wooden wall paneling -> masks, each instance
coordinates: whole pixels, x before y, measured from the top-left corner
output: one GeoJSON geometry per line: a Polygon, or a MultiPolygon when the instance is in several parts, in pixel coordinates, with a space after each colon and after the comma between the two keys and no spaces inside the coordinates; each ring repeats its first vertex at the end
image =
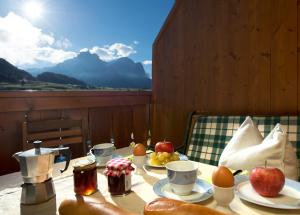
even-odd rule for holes
{"type": "Polygon", "coordinates": [[[164,128],[163,123],[164,121],[163,116],[164,118],[164,113],[162,108],[162,104],[155,104],[153,108],[154,109],[153,111],[152,134],[152,143],[155,143],[159,141],[163,135],[162,135],[164,128]]]}
{"type": "Polygon", "coordinates": [[[170,87],[171,83],[173,79],[170,75],[170,73],[177,65],[174,57],[172,40],[169,40],[168,38],[176,37],[176,34],[181,32],[176,31],[176,26],[174,27],[170,25],[174,25],[173,20],[177,16],[172,16],[177,12],[177,8],[184,2],[177,0],[165,23],[164,24],[165,28],[162,28],[158,35],[168,34],[169,37],[165,39],[162,37],[157,37],[155,43],[158,48],[153,47],[153,72],[155,69],[155,73],[152,74],[152,80],[157,80],[152,82],[153,83],[152,92],[156,92],[153,98],[153,109],[152,126],[153,130],[152,135],[152,142],[154,143],[160,140],[164,135],[165,137],[167,132],[166,129],[171,126],[167,123],[169,123],[170,113],[171,109],[168,103],[174,101],[170,101],[166,98],[177,96],[170,87]],[[168,32],[169,27],[173,28],[176,32],[168,32]]]}
{"type": "Polygon", "coordinates": [[[271,112],[270,103],[270,92],[271,88],[270,84],[271,66],[271,48],[272,16],[272,0],[266,0],[262,1],[257,0],[253,1],[250,1],[248,15],[249,13],[249,22],[248,26],[249,42],[249,96],[248,95],[249,103],[249,113],[262,114],[267,114],[271,112]]]}
{"type": "Polygon", "coordinates": [[[163,117],[163,120],[160,121],[164,129],[160,136],[157,137],[157,141],[165,139],[173,142],[178,145],[182,142],[182,136],[180,133],[176,133],[175,130],[179,130],[183,129],[183,123],[184,97],[184,89],[183,84],[185,73],[183,53],[185,42],[183,36],[183,24],[182,20],[179,16],[184,15],[182,8],[178,8],[179,17],[175,17],[169,27],[174,30],[166,33],[171,35],[176,42],[172,44],[172,41],[166,41],[168,48],[165,52],[166,52],[167,66],[164,71],[165,74],[163,75],[164,79],[159,83],[163,85],[163,91],[162,106],[164,114],[159,117],[163,117]],[[176,124],[176,129],[172,126],[176,124]]]}
{"type": "MultiPolygon", "coordinates": [[[[201,19],[200,17],[199,19],[191,20],[190,25],[183,25],[182,28],[185,33],[181,33],[183,36],[183,40],[179,42],[184,44],[185,45],[181,47],[182,57],[183,55],[183,61],[185,62],[184,73],[184,78],[182,82],[182,86],[184,91],[183,105],[185,110],[193,110],[193,106],[194,108],[196,103],[196,98],[195,94],[197,94],[196,88],[197,88],[196,82],[192,75],[192,66],[194,62],[199,61],[195,54],[191,55],[187,55],[186,52],[190,50],[194,54],[197,49],[197,41],[185,42],[183,41],[189,41],[193,39],[191,35],[194,34],[198,36],[199,21],[200,23],[201,19]],[[189,87],[185,84],[188,80],[190,82],[190,86],[189,87]],[[188,104],[185,100],[189,100],[188,104]]],[[[182,12],[180,13],[185,14],[190,13],[193,8],[190,4],[183,4],[181,8],[182,12]]],[[[201,14],[201,11],[198,12],[201,14]]],[[[200,70],[199,68],[199,72],[200,74],[200,70]]]]}
{"type": "Polygon", "coordinates": [[[148,135],[148,131],[150,128],[149,119],[150,115],[150,105],[138,105],[140,106],[135,106],[131,107],[133,112],[133,128],[134,136],[136,143],[141,143],[146,144],[147,139],[148,135]]]}
{"type": "Polygon", "coordinates": [[[73,109],[61,110],[61,117],[64,118],[68,118],[78,120],[82,120],[82,126],[85,138],[89,137],[90,133],[89,128],[89,109],[87,108],[79,108],[77,109],[73,109]]]}
{"type": "MultiPolygon", "coordinates": [[[[231,104],[231,98],[228,98],[228,87],[226,87],[228,83],[224,83],[224,79],[229,78],[230,74],[226,69],[228,66],[227,59],[229,34],[228,33],[228,28],[230,28],[231,24],[229,24],[228,17],[224,16],[224,11],[228,10],[224,1],[204,1],[206,4],[202,4],[202,9],[204,12],[203,18],[205,21],[203,30],[201,29],[203,36],[203,40],[207,45],[203,55],[207,55],[204,59],[206,66],[202,71],[203,75],[201,76],[207,76],[207,81],[201,89],[206,91],[206,96],[203,98],[199,97],[199,105],[195,109],[201,111],[204,109],[202,107],[204,103],[207,103],[206,107],[203,112],[215,113],[219,111],[225,111],[225,107],[224,104],[231,104]],[[208,5],[206,2],[210,2],[208,5]]],[[[194,70],[197,69],[197,65],[194,65],[194,70]]]]}
{"type": "MultiPolygon", "coordinates": [[[[165,138],[167,130],[168,130],[168,122],[170,118],[170,112],[169,107],[170,107],[168,103],[173,103],[172,99],[174,98],[175,94],[169,86],[171,85],[173,80],[169,73],[174,69],[171,62],[173,61],[175,62],[173,50],[175,48],[169,43],[171,42],[166,40],[163,44],[162,50],[168,50],[169,48],[169,52],[167,51],[163,52],[164,55],[161,56],[161,61],[162,63],[164,58],[165,62],[164,64],[165,64],[162,69],[163,69],[161,74],[159,74],[161,79],[159,83],[161,86],[159,94],[160,94],[160,97],[158,97],[158,101],[160,105],[161,110],[159,120],[159,126],[164,129],[159,130],[162,132],[159,135],[158,140],[162,138],[162,136],[165,138]],[[162,81],[165,80],[165,82],[162,81]],[[170,96],[167,95],[170,94],[170,96]]],[[[168,36],[166,38],[170,37],[172,32],[168,31],[164,33],[168,36]]],[[[173,28],[173,26],[176,21],[177,20],[173,20],[172,24],[170,24],[170,28],[173,28]]],[[[173,40],[175,40],[176,36],[174,36],[173,40]]],[[[176,32],[174,32],[174,35],[176,35],[176,32]]]]}
{"type": "Polygon", "coordinates": [[[30,121],[44,120],[51,119],[57,119],[61,118],[62,112],[61,110],[53,110],[41,111],[37,110],[39,111],[32,111],[26,112],[23,114],[27,116],[27,120],[30,121]]]}
{"type": "MultiPolygon", "coordinates": [[[[115,144],[117,148],[128,146],[131,141],[130,135],[133,130],[132,123],[132,110],[129,106],[125,106],[121,108],[116,108],[112,107],[108,108],[96,108],[90,109],[90,114],[91,128],[90,126],[91,132],[91,139],[93,145],[97,144],[110,142],[111,137],[114,137],[115,144]]],[[[139,136],[139,134],[136,135],[139,136]]]]}
{"type": "Polygon", "coordinates": [[[24,113],[20,112],[15,112],[17,113],[0,113],[0,140],[1,138],[0,145],[1,148],[0,153],[0,175],[13,171],[18,171],[19,169],[19,165],[18,163],[12,156],[15,152],[22,151],[22,145],[21,124],[23,121],[24,117],[24,113]]]}
{"type": "Polygon", "coordinates": [[[46,111],[37,111],[40,112],[40,118],[41,120],[48,119],[58,119],[62,117],[63,111],[61,110],[50,110],[46,111]]]}
{"type": "Polygon", "coordinates": [[[132,115],[132,109],[128,106],[127,106],[120,109],[114,110],[113,115],[113,133],[115,140],[115,144],[117,148],[129,146],[129,145],[131,141],[131,132],[133,132],[132,115]]]}
{"type": "Polygon", "coordinates": [[[253,0],[240,1],[236,0],[221,1],[215,0],[191,0],[189,1],[176,1],[175,7],[163,28],[153,44],[153,95],[154,101],[153,126],[155,138],[170,137],[180,140],[184,132],[185,121],[183,116],[193,109],[213,114],[281,114],[285,113],[294,114],[300,106],[297,79],[300,79],[297,73],[297,25],[299,17],[297,13],[297,0],[267,0],[263,1],[253,0]],[[184,101],[184,108],[179,104],[180,99],[184,101]],[[175,89],[178,88],[185,88],[181,91],[175,89]]]}
{"type": "MultiPolygon", "coordinates": [[[[197,106],[195,109],[204,112],[216,112],[221,109],[223,109],[222,105],[223,95],[224,92],[218,93],[220,86],[224,85],[223,79],[224,73],[224,69],[222,63],[223,59],[225,55],[224,47],[226,47],[226,43],[225,41],[228,35],[222,31],[223,24],[222,22],[226,20],[222,13],[224,9],[223,1],[219,2],[215,1],[203,1],[202,5],[200,6],[203,14],[202,19],[204,20],[203,27],[198,29],[202,35],[203,44],[205,48],[201,53],[203,53],[199,57],[203,62],[205,66],[202,70],[200,79],[195,79],[194,81],[201,79],[205,79],[205,82],[200,82],[203,86],[201,87],[201,91],[205,92],[204,96],[197,98],[198,101],[197,106]],[[219,36],[223,38],[222,40],[219,40],[219,36]]],[[[198,69],[196,64],[193,70],[198,69]]],[[[193,39],[196,40],[196,37],[193,39]]]]}
{"type": "Polygon", "coordinates": [[[213,84],[215,89],[210,96],[216,98],[215,108],[210,108],[214,111],[208,111],[214,114],[220,114],[227,113],[234,110],[235,100],[239,98],[235,96],[232,86],[237,86],[239,88],[240,83],[236,83],[237,79],[235,76],[238,71],[238,65],[241,58],[237,45],[239,41],[235,39],[238,33],[238,21],[240,2],[231,1],[224,1],[222,7],[222,12],[221,14],[222,20],[217,22],[221,24],[218,27],[218,37],[216,42],[220,45],[219,50],[220,59],[219,60],[219,69],[215,71],[213,79],[210,79],[209,84],[213,84]]]}
{"type": "Polygon", "coordinates": [[[113,109],[111,108],[91,108],[89,112],[91,140],[93,145],[99,144],[102,143],[109,143],[112,136],[112,122],[113,118],[112,117],[113,113],[113,109]]]}
{"type": "Polygon", "coordinates": [[[185,96],[186,96],[184,84],[185,76],[188,71],[186,71],[186,63],[187,59],[183,56],[186,56],[185,51],[186,41],[184,35],[184,20],[179,17],[184,17],[186,13],[185,13],[184,9],[180,8],[176,11],[179,15],[176,21],[172,27],[176,29],[177,35],[175,38],[177,41],[174,45],[171,40],[169,42],[173,49],[171,50],[174,55],[171,59],[172,70],[168,69],[169,75],[174,79],[171,79],[169,85],[170,85],[172,94],[166,92],[166,101],[172,99],[172,102],[167,102],[168,108],[169,119],[166,127],[168,128],[165,134],[165,138],[171,140],[176,146],[181,145],[183,141],[183,134],[175,131],[185,130],[186,113],[185,115],[185,96]],[[172,125],[176,125],[175,129],[172,125]]]}
{"type": "MultiPolygon", "coordinates": [[[[180,24],[177,17],[174,17],[172,21],[168,27],[175,30],[163,32],[167,35],[166,39],[172,37],[172,40],[165,39],[158,41],[158,45],[161,45],[160,52],[157,59],[159,67],[158,70],[159,72],[156,77],[158,81],[155,85],[156,89],[152,89],[157,92],[155,100],[155,107],[160,116],[157,118],[154,117],[155,125],[154,123],[153,142],[159,141],[163,139],[167,139],[170,140],[174,138],[172,134],[173,127],[172,126],[172,120],[174,117],[175,111],[179,108],[176,103],[176,99],[183,99],[181,95],[178,92],[184,88],[182,86],[178,87],[173,83],[178,83],[178,71],[181,67],[180,64],[182,63],[177,61],[179,55],[182,50],[173,46],[179,44],[174,42],[173,40],[179,41],[179,37],[178,35],[182,34],[178,28],[176,27],[180,24]]],[[[181,13],[181,7],[178,12],[181,13]]],[[[182,79],[181,81],[182,85],[184,84],[182,79]]],[[[177,121],[175,124],[179,124],[177,121]]]]}
{"type": "Polygon", "coordinates": [[[160,138],[165,127],[163,123],[165,123],[165,113],[163,107],[163,106],[164,101],[163,100],[165,91],[164,88],[164,84],[160,81],[164,80],[168,80],[168,78],[165,71],[166,63],[163,63],[164,60],[168,61],[167,56],[167,52],[160,51],[168,48],[167,44],[162,38],[161,40],[157,42],[158,49],[157,49],[159,53],[154,54],[153,58],[155,59],[154,61],[155,75],[153,72],[153,79],[157,80],[153,82],[153,91],[155,95],[153,98],[154,107],[153,116],[153,142],[157,142],[160,138]]]}
{"type": "Polygon", "coordinates": [[[297,73],[294,71],[297,71],[297,22],[297,0],[272,0],[272,37],[271,60],[271,111],[278,114],[289,113],[297,113],[297,73]]]}
{"type": "MultiPolygon", "coordinates": [[[[229,0],[228,3],[228,9],[227,13],[229,21],[228,26],[230,35],[229,40],[229,49],[227,53],[229,69],[228,67],[225,72],[231,77],[225,78],[222,84],[226,83],[229,90],[225,100],[222,101],[222,105],[225,113],[240,113],[242,110],[247,112],[248,108],[248,73],[249,51],[249,42],[248,40],[249,36],[247,30],[244,26],[248,24],[248,19],[249,1],[229,0]]],[[[222,114],[222,109],[218,111],[222,114]]]]}
{"type": "Polygon", "coordinates": [[[152,119],[151,123],[152,133],[152,142],[155,141],[156,137],[161,129],[160,130],[158,121],[159,111],[159,102],[158,97],[160,93],[159,89],[158,74],[161,73],[160,70],[161,67],[158,67],[159,63],[159,58],[156,56],[159,56],[158,51],[161,43],[157,41],[156,46],[157,48],[155,49],[154,45],[152,48],[152,71],[156,71],[154,72],[156,73],[152,72],[152,80],[157,80],[157,81],[152,81],[152,90],[153,94],[152,99],[152,119]]]}
{"type": "Polygon", "coordinates": [[[300,1],[298,0],[297,1],[297,33],[298,37],[297,38],[297,86],[298,90],[297,91],[298,95],[297,100],[298,98],[298,107],[297,109],[299,115],[300,111],[300,85],[299,87],[300,81],[300,1]]]}
{"type": "Polygon", "coordinates": [[[210,40],[208,52],[208,67],[205,73],[209,73],[209,81],[208,85],[210,94],[208,96],[211,102],[207,112],[216,114],[231,113],[237,113],[239,109],[244,108],[248,106],[247,93],[246,94],[248,83],[248,57],[247,53],[248,45],[248,38],[246,30],[241,27],[245,25],[247,14],[245,10],[247,7],[247,1],[240,1],[232,0],[230,1],[213,1],[213,5],[207,6],[210,10],[207,15],[211,18],[206,22],[207,30],[205,38],[210,40]]]}
{"type": "MultiPolygon", "coordinates": [[[[168,110],[169,107],[168,102],[172,102],[167,99],[168,98],[167,94],[170,94],[170,99],[175,96],[174,92],[171,91],[171,89],[167,89],[168,85],[171,84],[172,81],[170,77],[168,77],[169,73],[168,71],[172,70],[173,68],[171,63],[173,59],[170,57],[173,56],[173,47],[170,43],[169,45],[167,38],[171,36],[172,32],[168,31],[164,32],[168,37],[167,36],[165,40],[161,41],[163,45],[161,46],[162,50],[168,50],[169,48],[169,52],[167,51],[163,51],[161,56],[160,57],[160,62],[159,66],[163,66],[160,74],[159,75],[158,79],[160,79],[159,84],[159,92],[157,92],[161,95],[157,97],[157,99],[159,106],[159,114],[156,126],[157,126],[159,132],[157,138],[156,136],[156,141],[158,141],[165,137],[167,132],[169,115],[168,110]],[[165,83],[162,81],[166,79],[165,83]]],[[[171,25],[170,23],[170,29],[172,26],[171,25]]],[[[174,22],[173,20],[172,23],[174,22]]]]}
{"type": "Polygon", "coordinates": [[[185,113],[191,112],[199,107],[199,110],[206,110],[208,105],[212,98],[208,98],[209,91],[207,83],[208,83],[208,75],[210,74],[204,72],[207,68],[207,64],[206,53],[209,48],[208,41],[206,41],[203,29],[206,27],[205,22],[207,18],[207,13],[204,4],[209,1],[204,2],[197,1],[189,4],[183,4],[184,14],[195,13],[195,10],[198,10],[199,15],[198,19],[193,19],[189,21],[191,23],[188,25],[183,25],[184,36],[183,46],[183,50],[185,65],[185,73],[183,85],[184,85],[184,99],[185,113]],[[199,38],[198,40],[195,40],[194,37],[199,38]],[[189,56],[189,52],[194,53],[189,56]],[[194,73],[194,68],[198,69],[194,73]],[[190,41],[188,42],[184,42],[185,41],[190,41]]]}

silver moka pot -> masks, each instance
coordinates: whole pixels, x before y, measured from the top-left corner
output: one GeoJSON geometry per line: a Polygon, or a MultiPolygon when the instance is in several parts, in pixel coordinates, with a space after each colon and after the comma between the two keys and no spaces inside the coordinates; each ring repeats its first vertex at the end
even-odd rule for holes
{"type": "Polygon", "coordinates": [[[60,172],[64,172],[68,168],[71,156],[71,151],[70,153],[69,147],[57,148],[41,148],[42,141],[33,141],[34,148],[26,151],[14,153],[13,157],[20,163],[21,174],[23,178],[24,184],[22,185],[22,189],[21,204],[37,204],[48,200],[55,196],[55,192],[53,183],[52,179],[52,175],[54,160],[55,156],[61,154],[65,155],[66,159],[66,163],[65,168],[60,172]]]}

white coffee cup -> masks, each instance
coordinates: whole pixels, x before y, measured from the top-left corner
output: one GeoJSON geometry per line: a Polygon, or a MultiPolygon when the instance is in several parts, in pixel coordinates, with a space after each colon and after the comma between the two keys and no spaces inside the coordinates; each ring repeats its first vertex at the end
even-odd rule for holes
{"type": "Polygon", "coordinates": [[[197,174],[198,166],[197,164],[191,161],[174,161],[166,164],[167,174],[169,183],[172,190],[175,194],[180,195],[189,195],[192,191],[195,184],[197,178],[197,174]]]}
{"type": "Polygon", "coordinates": [[[110,143],[103,143],[95,145],[94,145],[92,149],[90,150],[90,154],[93,154],[97,163],[97,165],[105,165],[108,161],[112,159],[113,152],[115,151],[115,147],[114,144],[110,143]]]}

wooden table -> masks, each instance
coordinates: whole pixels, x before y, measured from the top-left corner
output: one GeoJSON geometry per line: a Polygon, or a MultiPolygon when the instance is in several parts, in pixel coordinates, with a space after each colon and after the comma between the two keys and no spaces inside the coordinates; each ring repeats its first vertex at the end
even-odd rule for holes
{"type": "MultiPolygon", "coordinates": [[[[102,173],[104,169],[98,168],[98,185],[99,191],[91,196],[95,198],[104,198],[110,202],[128,210],[139,214],[143,214],[143,209],[144,205],[158,197],[153,190],[153,186],[158,180],[166,177],[166,170],[162,169],[153,169],[147,168],[145,174],[141,175],[132,174],[132,191],[129,195],[122,197],[114,197],[109,194],[107,187],[107,179],[102,173]]],[[[0,214],[20,214],[20,204],[21,190],[20,186],[22,183],[22,179],[19,172],[6,175],[0,177],[0,214]]],[[[212,197],[204,202],[198,203],[229,214],[258,215],[263,214],[267,215],[272,214],[300,214],[300,210],[286,210],[274,209],[260,206],[240,200],[236,195],[234,199],[230,204],[229,207],[218,206],[212,197]]],[[[56,193],[56,203],[58,208],[61,201],[69,196],[74,196],[73,187],[72,165],[77,159],[71,161],[69,169],[59,176],[59,170],[65,163],[55,164],[54,169],[54,182],[56,193]]],[[[199,163],[199,178],[209,180],[213,170],[217,167],[199,163]]],[[[123,149],[118,149],[116,153],[126,156],[130,154],[129,148],[121,148],[123,149]]]]}

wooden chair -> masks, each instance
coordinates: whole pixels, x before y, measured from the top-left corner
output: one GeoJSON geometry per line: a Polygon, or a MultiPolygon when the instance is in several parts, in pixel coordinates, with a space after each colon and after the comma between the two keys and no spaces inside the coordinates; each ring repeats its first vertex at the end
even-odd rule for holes
{"type": "Polygon", "coordinates": [[[32,141],[39,140],[43,141],[42,147],[56,147],[61,145],[78,144],[82,145],[83,152],[84,156],[86,154],[86,150],[84,137],[84,133],[82,127],[82,120],[64,119],[59,119],[55,120],[31,121],[32,122],[27,121],[23,122],[22,128],[23,138],[23,151],[34,147],[33,146],[32,141]]]}

